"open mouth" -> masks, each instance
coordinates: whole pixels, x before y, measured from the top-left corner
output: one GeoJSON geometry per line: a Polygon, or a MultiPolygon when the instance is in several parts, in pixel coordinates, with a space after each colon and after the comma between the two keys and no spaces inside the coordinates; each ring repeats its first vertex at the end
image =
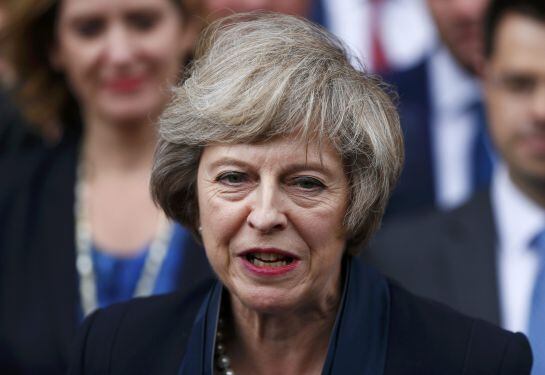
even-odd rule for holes
{"type": "Polygon", "coordinates": [[[264,253],[255,252],[251,253],[247,253],[245,256],[246,260],[251,263],[257,267],[266,267],[271,268],[280,267],[284,267],[293,263],[295,259],[294,257],[286,255],[275,253],[264,253]]]}

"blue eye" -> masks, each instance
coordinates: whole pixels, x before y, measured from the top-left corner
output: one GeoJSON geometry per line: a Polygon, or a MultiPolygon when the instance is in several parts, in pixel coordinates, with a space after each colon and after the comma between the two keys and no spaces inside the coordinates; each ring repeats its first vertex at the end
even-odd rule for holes
{"type": "Polygon", "coordinates": [[[242,183],[246,181],[247,177],[244,173],[231,171],[230,172],[226,172],[219,175],[216,179],[216,181],[226,184],[231,185],[237,185],[242,183]]]}
{"type": "Polygon", "coordinates": [[[325,186],[320,180],[319,180],[315,178],[307,176],[303,176],[305,177],[299,177],[294,179],[294,185],[295,185],[302,189],[307,190],[320,190],[326,187],[325,186]]]}

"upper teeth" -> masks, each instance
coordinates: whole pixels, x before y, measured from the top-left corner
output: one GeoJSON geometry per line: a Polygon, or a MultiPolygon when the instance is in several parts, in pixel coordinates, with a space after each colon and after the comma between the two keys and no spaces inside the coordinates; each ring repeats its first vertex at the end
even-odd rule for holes
{"type": "Polygon", "coordinates": [[[277,261],[284,258],[284,256],[278,254],[272,253],[254,253],[253,256],[263,261],[277,261]]]}

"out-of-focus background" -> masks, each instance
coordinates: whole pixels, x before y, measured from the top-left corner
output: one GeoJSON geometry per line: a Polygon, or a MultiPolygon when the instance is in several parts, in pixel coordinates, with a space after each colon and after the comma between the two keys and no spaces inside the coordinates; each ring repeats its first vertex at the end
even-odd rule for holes
{"type": "Polygon", "coordinates": [[[347,46],[354,65],[363,72],[380,75],[396,100],[405,142],[405,165],[376,238],[363,253],[369,262],[413,292],[442,301],[463,312],[530,336],[536,360],[545,372],[545,326],[536,318],[545,306],[545,212],[545,16],[542,0],[0,0],[0,373],[64,373],[71,341],[81,320],[94,309],[137,296],[166,293],[213,276],[189,229],[168,221],[151,200],[148,186],[157,134],[155,122],[168,101],[170,87],[182,81],[200,31],[213,20],[232,13],[263,10],[292,14],[310,19],[332,32],[347,46]]]}

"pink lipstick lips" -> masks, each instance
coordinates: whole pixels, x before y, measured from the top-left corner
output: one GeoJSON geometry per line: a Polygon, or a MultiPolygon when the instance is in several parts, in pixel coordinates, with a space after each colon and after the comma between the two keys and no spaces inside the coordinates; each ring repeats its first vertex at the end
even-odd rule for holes
{"type": "Polygon", "coordinates": [[[273,248],[255,248],[242,252],[239,256],[241,259],[243,264],[250,272],[264,276],[276,276],[285,274],[296,268],[300,262],[299,258],[292,254],[284,251],[273,248]]]}
{"type": "Polygon", "coordinates": [[[106,87],[110,90],[114,92],[123,93],[129,93],[138,90],[144,82],[144,77],[125,77],[121,78],[112,79],[106,83],[106,87]]]}

